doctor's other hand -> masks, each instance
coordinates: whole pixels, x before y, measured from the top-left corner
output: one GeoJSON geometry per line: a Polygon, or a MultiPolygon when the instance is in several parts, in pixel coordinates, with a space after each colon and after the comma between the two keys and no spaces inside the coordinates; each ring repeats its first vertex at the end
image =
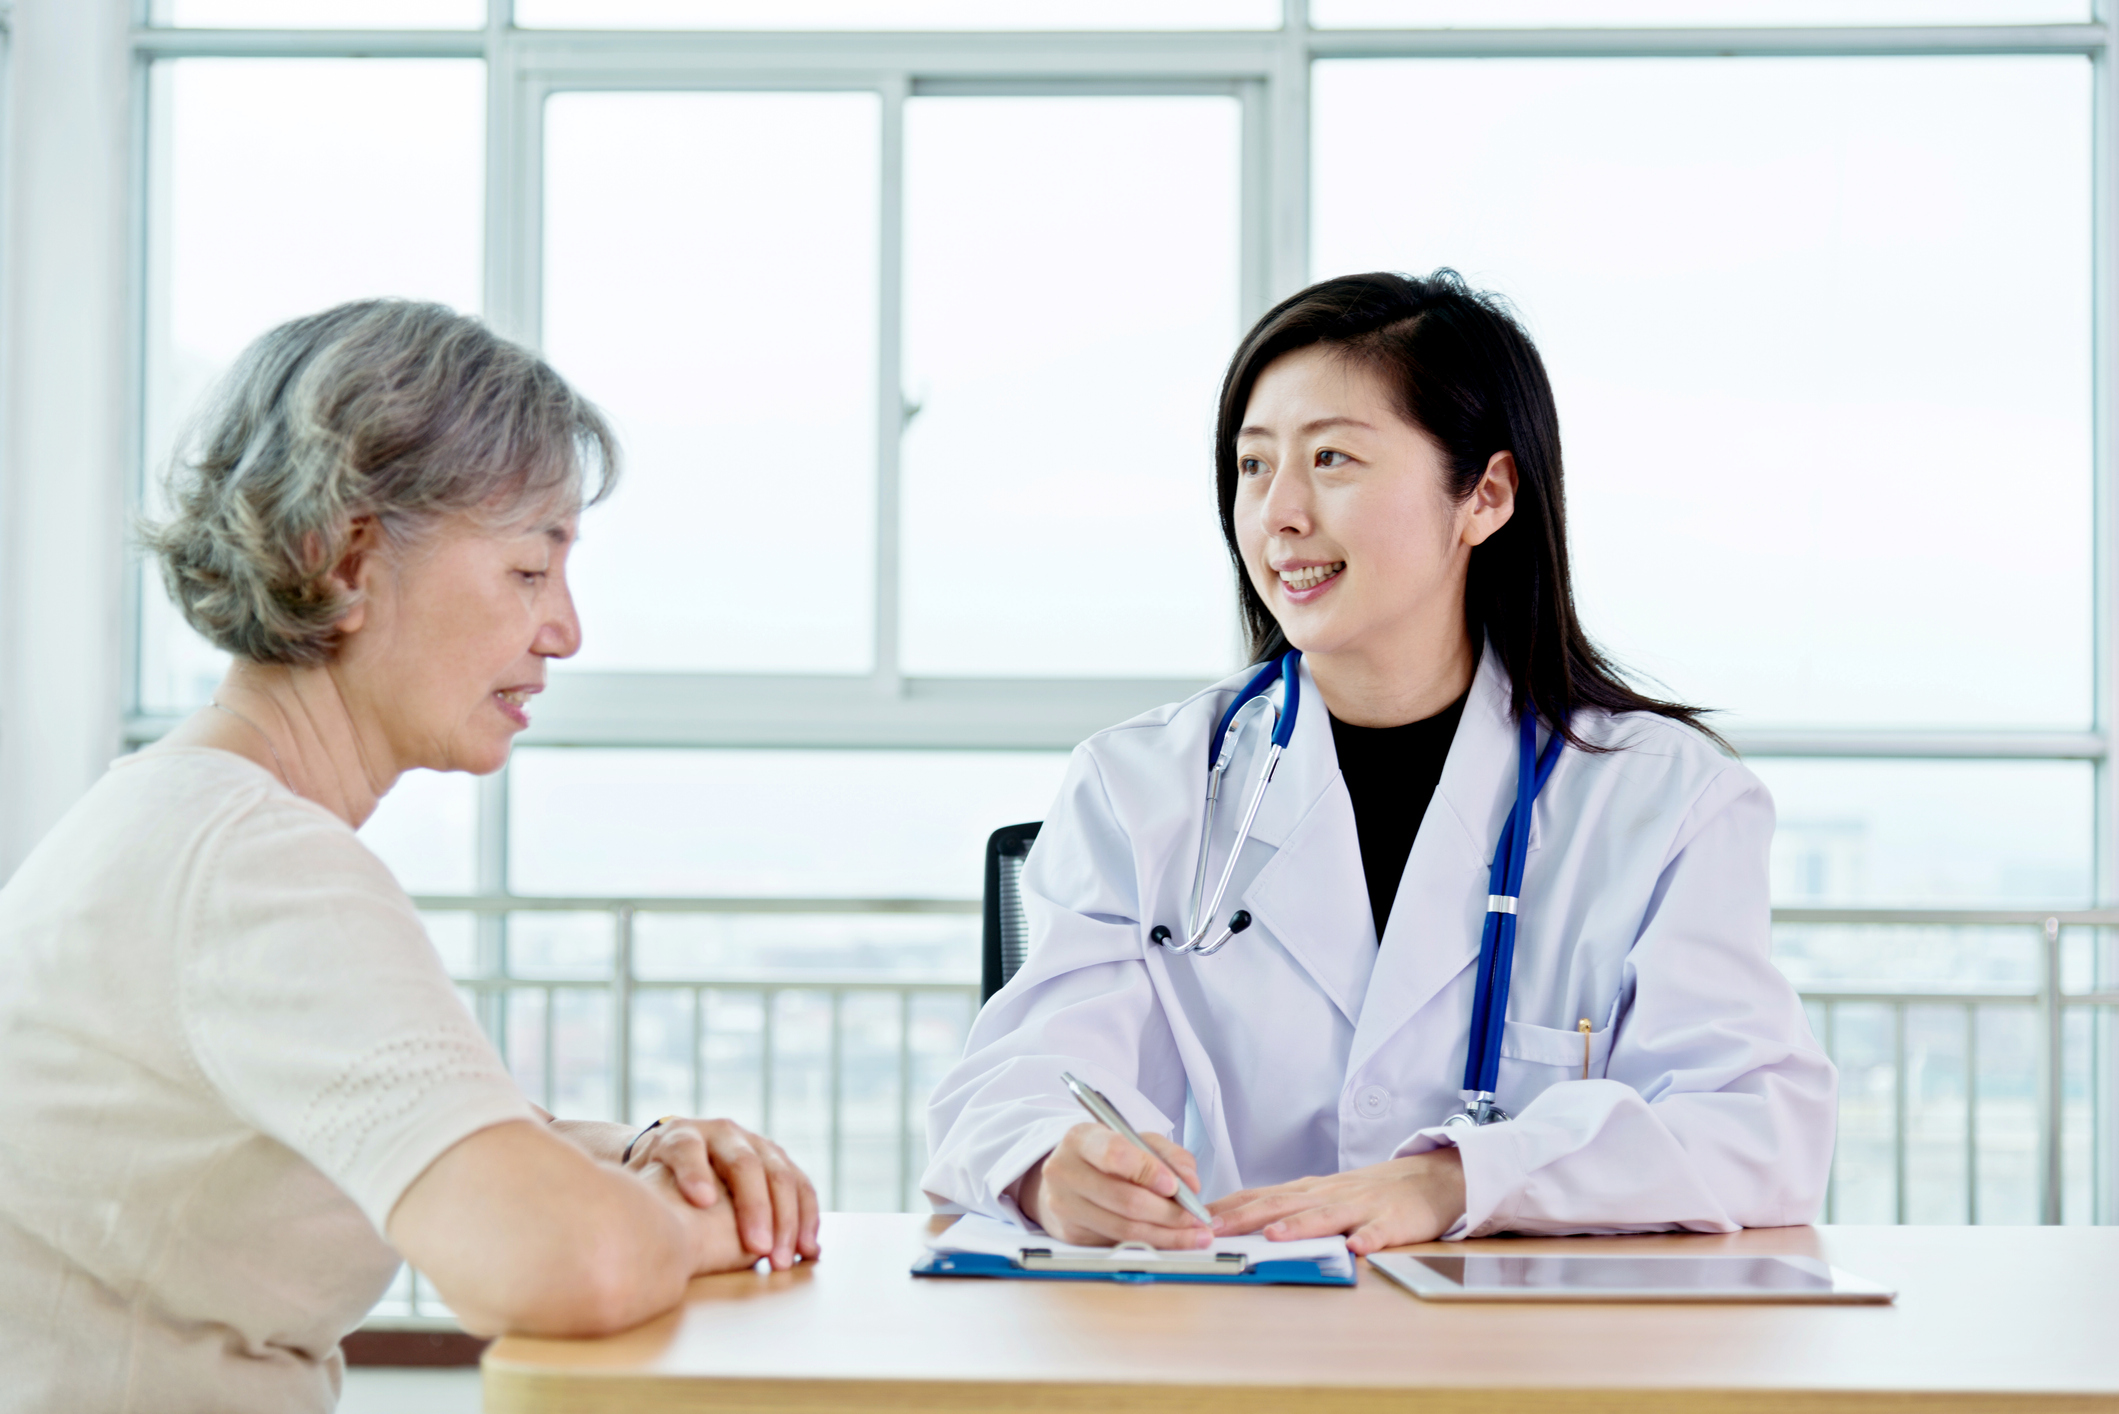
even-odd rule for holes
{"type": "Polygon", "coordinates": [[[769,1258],[776,1271],[793,1266],[797,1255],[812,1260],[818,1257],[819,1204],[813,1184],[776,1143],[729,1121],[671,1117],[636,1138],[626,1168],[643,1172],[655,1164],[667,1169],[680,1193],[699,1209],[711,1208],[729,1197],[733,1202],[736,1232],[745,1250],[756,1258],[769,1258]]]}
{"type": "Polygon", "coordinates": [[[1466,1209],[1461,1154],[1452,1146],[1336,1174],[1306,1178],[1279,1185],[1235,1192],[1211,1204],[1215,1233],[1226,1236],[1260,1232],[1273,1241],[1346,1234],[1350,1253],[1360,1257],[1388,1247],[1435,1240],[1456,1223],[1466,1209]]]}
{"type": "Polygon", "coordinates": [[[1166,1249],[1203,1248],[1212,1238],[1210,1230],[1186,1212],[1173,1198],[1179,1182],[1198,1192],[1197,1162],[1185,1149],[1158,1134],[1143,1135],[1161,1160],[1150,1158],[1117,1133],[1093,1122],[1072,1127],[1052,1151],[1017,1184],[1017,1204],[1049,1234],[1066,1243],[1103,1246],[1131,1240],[1166,1249]]]}

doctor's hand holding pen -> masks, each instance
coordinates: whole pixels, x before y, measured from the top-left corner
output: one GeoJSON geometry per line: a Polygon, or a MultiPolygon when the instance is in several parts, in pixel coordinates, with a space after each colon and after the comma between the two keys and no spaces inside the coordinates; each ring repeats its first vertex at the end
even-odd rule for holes
{"type": "Polygon", "coordinates": [[[1161,1249],[1197,1249],[1206,1246],[1216,1234],[1188,1211],[1175,1199],[1180,1182],[1194,1195],[1199,1185],[1196,1163],[1189,1151],[1157,1134],[1139,1136],[1154,1151],[1152,1157],[1115,1130],[1088,1121],[1069,1130],[1056,1147],[1013,1186],[1019,1208],[1061,1242],[1090,1245],[1142,1242],[1161,1249]]]}
{"type": "Polygon", "coordinates": [[[1261,1231],[1269,1240],[1290,1240],[1345,1233],[1349,1252],[1358,1257],[1390,1247],[1435,1240],[1454,1226],[1465,1210],[1465,1191],[1460,1152],[1451,1146],[1330,1175],[1316,1176],[1230,1194],[1212,1203],[1215,1236],[1232,1236],[1261,1231]]]}

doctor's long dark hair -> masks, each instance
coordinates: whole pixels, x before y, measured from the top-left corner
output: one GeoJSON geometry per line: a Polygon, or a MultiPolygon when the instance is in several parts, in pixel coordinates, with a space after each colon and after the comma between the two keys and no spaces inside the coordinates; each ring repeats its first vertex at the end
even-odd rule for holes
{"type": "Polygon", "coordinates": [[[1681,721],[1727,747],[1700,719],[1700,709],[1647,697],[1626,683],[1613,663],[1588,639],[1575,615],[1566,542],[1561,451],[1556,407],[1542,359],[1498,297],[1471,290],[1457,272],[1445,268],[1424,279],[1383,272],[1337,277],[1292,295],[1260,319],[1236,352],[1222,387],[1216,438],[1216,474],[1221,523],[1235,572],[1252,659],[1262,663],[1290,646],[1246,571],[1236,531],[1237,436],[1256,381],[1267,365],[1286,353],[1322,343],[1378,373],[1398,398],[1400,415],[1432,437],[1444,453],[1452,502],[1470,496],[1495,452],[1512,452],[1519,478],[1512,518],[1469,555],[1465,611],[1472,644],[1489,641],[1510,675],[1515,715],[1531,706],[1549,723],[1566,723],[1569,743],[1588,748],[1571,727],[1576,709],[1649,713],[1681,721]]]}

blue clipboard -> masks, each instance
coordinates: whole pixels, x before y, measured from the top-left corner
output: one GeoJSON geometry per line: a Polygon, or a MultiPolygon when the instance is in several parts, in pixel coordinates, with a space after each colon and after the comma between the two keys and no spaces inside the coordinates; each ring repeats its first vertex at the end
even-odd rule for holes
{"type": "Polygon", "coordinates": [[[1029,1265],[1022,1259],[987,1253],[931,1250],[910,1268],[914,1276],[992,1278],[1071,1281],[1113,1281],[1134,1284],[1175,1283],[1222,1285],[1299,1285],[1350,1287],[1357,1285],[1350,1261],[1343,1273],[1329,1270],[1325,1264],[1314,1260],[1272,1260],[1231,1266],[1221,1271],[1155,1270],[1176,1264],[1161,1258],[1128,1258],[1124,1253],[1101,1259],[1102,1270],[1081,1263],[1039,1266],[1033,1256],[1029,1265]]]}

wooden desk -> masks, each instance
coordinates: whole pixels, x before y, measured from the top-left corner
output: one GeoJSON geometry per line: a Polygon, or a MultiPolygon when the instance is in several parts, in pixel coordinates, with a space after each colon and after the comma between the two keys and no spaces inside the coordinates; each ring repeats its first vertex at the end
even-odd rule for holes
{"type": "Polygon", "coordinates": [[[1645,1250],[1807,1252],[1901,1291],[1896,1306],[1456,1306],[1422,1303],[1364,1266],[1356,1288],[1223,1288],[911,1278],[906,1271],[931,1220],[909,1215],[828,1215],[821,1262],[772,1276],[739,1273],[696,1280],[683,1308],[622,1336],[588,1342],[503,1338],[484,1357],[486,1414],[584,1414],[605,1411],[1073,1411],[1217,1414],[1410,1410],[1479,1414],[1807,1411],[2119,1411],[2119,1228],[1793,1228],[1728,1235],[1476,1242],[1451,1251],[1503,1246],[1512,1253],[1623,1243],[1645,1250]]]}

